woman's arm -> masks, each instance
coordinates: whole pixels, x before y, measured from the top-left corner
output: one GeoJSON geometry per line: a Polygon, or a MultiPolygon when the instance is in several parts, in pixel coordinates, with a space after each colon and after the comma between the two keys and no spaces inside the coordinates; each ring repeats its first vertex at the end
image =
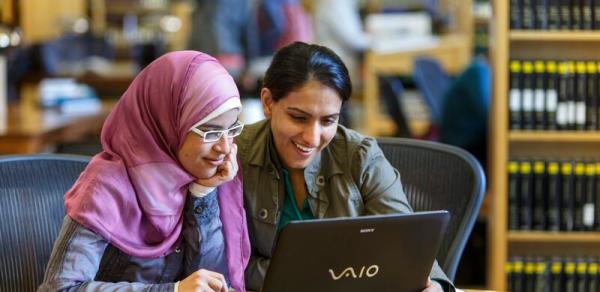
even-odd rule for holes
{"type": "Polygon", "coordinates": [[[174,283],[156,284],[131,283],[125,282],[111,283],[98,281],[94,281],[96,276],[101,259],[108,244],[108,242],[98,235],[80,225],[67,216],[65,216],[61,230],[55,244],[48,264],[43,282],[38,289],[38,291],[116,291],[174,291],[174,283]]]}

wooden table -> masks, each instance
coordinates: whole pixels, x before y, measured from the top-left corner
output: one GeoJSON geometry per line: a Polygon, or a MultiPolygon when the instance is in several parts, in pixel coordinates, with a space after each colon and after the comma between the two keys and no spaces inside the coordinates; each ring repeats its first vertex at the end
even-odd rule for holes
{"type": "Polygon", "coordinates": [[[78,141],[91,134],[98,135],[105,119],[115,102],[113,101],[103,102],[102,109],[94,113],[76,114],[63,114],[56,110],[50,109],[42,109],[33,103],[27,102],[18,103],[9,105],[6,114],[0,113],[0,154],[26,154],[37,153],[43,151],[50,145],[58,143],[78,141]]]}
{"type": "Polygon", "coordinates": [[[413,62],[414,58],[422,56],[430,57],[438,60],[444,69],[451,74],[456,74],[462,71],[467,65],[470,60],[471,52],[471,36],[464,34],[454,34],[456,35],[441,36],[436,46],[424,48],[416,48],[399,52],[389,53],[379,53],[372,51],[368,51],[365,56],[364,64],[366,73],[363,90],[363,124],[359,126],[365,134],[375,136],[392,133],[395,128],[392,121],[386,116],[381,116],[379,105],[379,89],[377,77],[381,75],[411,75],[413,68],[413,62]]]}

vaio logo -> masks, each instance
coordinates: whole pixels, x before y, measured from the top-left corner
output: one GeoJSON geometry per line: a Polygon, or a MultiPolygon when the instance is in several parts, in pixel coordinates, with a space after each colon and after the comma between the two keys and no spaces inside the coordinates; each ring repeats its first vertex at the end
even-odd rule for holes
{"type": "Polygon", "coordinates": [[[331,269],[328,270],[333,280],[338,280],[343,277],[348,278],[348,277],[357,278],[363,278],[363,276],[370,277],[368,278],[373,277],[379,272],[379,268],[378,265],[372,265],[368,267],[362,266],[357,276],[356,272],[353,267],[348,267],[342,271],[339,275],[336,275],[334,271],[331,269]]]}

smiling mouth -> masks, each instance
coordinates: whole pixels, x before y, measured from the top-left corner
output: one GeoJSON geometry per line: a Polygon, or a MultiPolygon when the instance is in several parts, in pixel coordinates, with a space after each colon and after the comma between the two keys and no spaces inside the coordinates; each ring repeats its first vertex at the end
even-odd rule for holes
{"type": "Polygon", "coordinates": [[[292,141],[293,143],[300,152],[307,154],[309,154],[315,150],[317,148],[313,147],[306,147],[301,145],[297,143],[292,141]]]}

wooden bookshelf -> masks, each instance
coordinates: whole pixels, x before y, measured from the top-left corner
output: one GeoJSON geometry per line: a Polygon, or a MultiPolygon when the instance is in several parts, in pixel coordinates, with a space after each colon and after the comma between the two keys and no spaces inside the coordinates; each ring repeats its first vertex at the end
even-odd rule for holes
{"type": "Polygon", "coordinates": [[[507,234],[508,241],[513,242],[520,242],[544,244],[549,243],[575,243],[579,242],[584,243],[600,243],[600,232],[556,232],[534,231],[509,231],[507,234]]]}
{"type": "Polygon", "coordinates": [[[530,143],[538,142],[542,143],[551,142],[585,142],[596,143],[600,142],[600,132],[593,132],[549,131],[513,131],[508,134],[509,141],[514,142],[532,142],[530,143]]]}
{"type": "Polygon", "coordinates": [[[488,251],[487,285],[490,290],[507,291],[506,275],[503,268],[509,256],[529,254],[542,256],[561,255],[571,256],[600,255],[600,232],[589,232],[513,231],[508,229],[508,184],[507,161],[513,157],[525,156],[532,157],[551,157],[560,159],[585,158],[600,160],[600,132],[578,131],[511,131],[508,127],[509,114],[508,103],[509,76],[508,65],[510,59],[557,60],[571,59],[580,60],[600,60],[600,32],[572,31],[541,31],[509,30],[509,1],[493,1],[493,25],[491,31],[491,39],[494,44],[490,46],[493,71],[493,95],[490,112],[489,173],[488,183],[492,194],[488,220],[488,251]]]}
{"type": "Polygon", "coordinates": [[[577,41],[592,42],[596,42],[600,41],[600,32],[580,31],[545,31],[515,30],[509,32],[509,37],[510,41],[543,41],[570,42],[577,41]]]}

